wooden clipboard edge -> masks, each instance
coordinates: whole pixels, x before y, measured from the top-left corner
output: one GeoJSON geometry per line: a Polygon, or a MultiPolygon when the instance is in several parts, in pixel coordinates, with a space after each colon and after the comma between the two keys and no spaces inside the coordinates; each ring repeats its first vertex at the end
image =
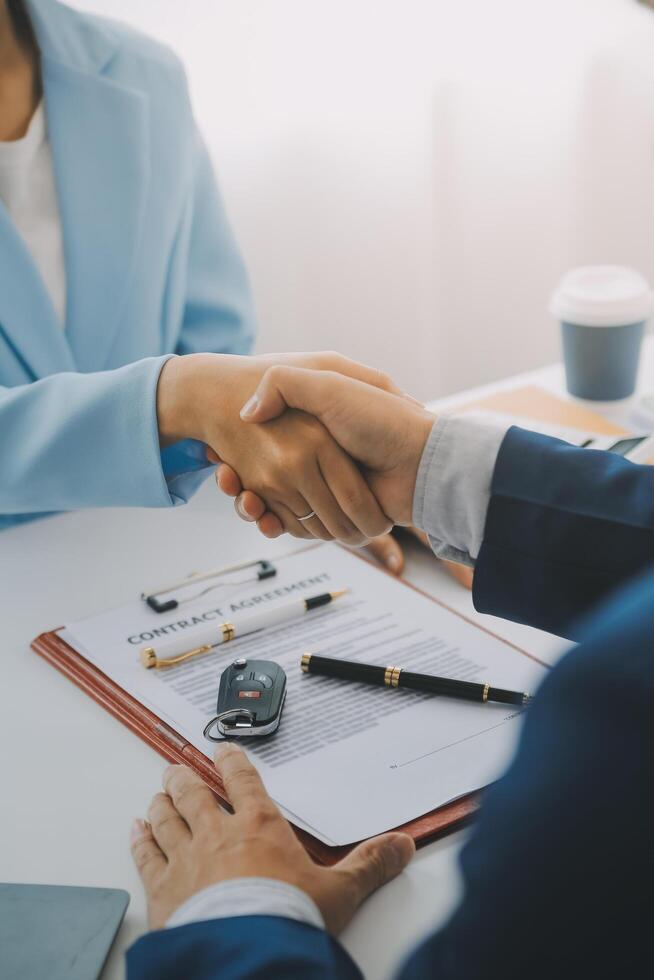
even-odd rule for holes
{"type": "MultiPolygon", "coordinates": [[[[40,634],[31,642],[31,648],[68,678],[118,720],[153,748],[169,762],[187,765],[201,777],[222,804],[228,806],[224,789],[209,759],[171,728],[76,651],[53,630],[40,634]]],[[[394,829],[402,831],[412,836],[418,848],[461,827],[471,819],[479,805],[479,794],[468,795],[436,809],[394,829]]],[[[326,866],[335,864],[355,847],[356,843],[344,846],[329,846],[291,823],[296,835],[307,851],[317,863],[326,866]]]]}

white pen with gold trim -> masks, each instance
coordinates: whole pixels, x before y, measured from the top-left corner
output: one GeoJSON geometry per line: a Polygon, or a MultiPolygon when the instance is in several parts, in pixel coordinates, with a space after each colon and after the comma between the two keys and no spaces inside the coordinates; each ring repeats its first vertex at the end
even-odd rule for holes
{"type": "Polygon", "coordinates": [[[193,639],[195,646],[190,649],[188,639],[181,637],[154,646],[150,645],[140,650],[140,661],[146,669],[165,669],[212,651],[218,647],[235,639],[252,635],[265,629],[275,627],[298,618],[311,611],[329,604],[346,593],[346,588],[280,604],[270,609],[209,626],[194,632],[193,639]]]}

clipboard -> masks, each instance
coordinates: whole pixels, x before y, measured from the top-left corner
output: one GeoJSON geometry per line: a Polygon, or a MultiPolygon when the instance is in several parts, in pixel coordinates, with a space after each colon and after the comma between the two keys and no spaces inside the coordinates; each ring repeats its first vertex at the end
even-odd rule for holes
{"type": "Polygon", "coordinates": [[[572,401],[561,398],[536,385],[529,385],[497,392],[473,402],[465,402],[460,406],[456,406],[447,414],[463,414],[477,410],[493,411],[499,413],[518,416],[540,422],[586,430],[603,435],[627,435],[626,430],[584,406],[572,401]]]}
{"type": "MultiPolygon", "coordinates": [[[[40,634],[31,644],[32,649],[40,655],[171,763],[186,765],[199,775],[221,803],[228,806],[225,792],[212,763],[204,754],[70,646],[55,630],[40,634]]],[[[465,825],[472,818],[479,806],[482,790],[456,799],[393,829],[410,834],[418,847],[465,825]]],[[[292,828],[307,851],[318,864],[329,866],[336,863],[357,845],[329,846],[291,823],[292,828]]],[[[401,578],[401,583],[474,627],[540,664],[546,666],[530,653],[474,622],[432,595],[401,578]]],[[[357,554],[359,559],[373,565],[379,573],[397,579],[371,559],[357,554]]]]}

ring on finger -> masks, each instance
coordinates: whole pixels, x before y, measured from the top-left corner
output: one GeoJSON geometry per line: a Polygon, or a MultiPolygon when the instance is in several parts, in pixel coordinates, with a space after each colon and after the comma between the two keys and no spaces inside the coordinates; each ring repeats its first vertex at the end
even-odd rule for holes
{"type": "Polygon", "coordinates": [[[312,510],[307,515],[300,517],[301,516],[296,516],[297,520],[302,523],[307,521],[316,516],[316,512],[312,510]]]}
{"type": "Polygon", "coordinates": [[[249,515],[243,506],[241,498],[241,493],[234,499],[234,507],[239,517],[244,520],[251,522],[255,519],[249,515]]]}

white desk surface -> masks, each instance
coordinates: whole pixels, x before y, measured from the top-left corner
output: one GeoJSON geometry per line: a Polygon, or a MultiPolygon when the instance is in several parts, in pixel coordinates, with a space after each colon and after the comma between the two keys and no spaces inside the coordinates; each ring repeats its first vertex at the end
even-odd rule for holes
{"type": "MultiPolygon", "coordinates": [[[[66,514],[6,531],[0,537],[0,613],[1,645],[0,720],[2,771],[0,818],[0,876],[7,881],[120,887],[132,894],[128,913],[104,974],[105,980],[123,977],[123,952],[146,927],[144,896],[129,855],[128,840],[132,818],[145,814],[150,797],[159,789],[163,759],[28,648],[31,639],[39,633],[134,598],[144,588],[198,568],[203,569],[242,558],[279,554],[285,542],[268,542],[233,515],[232,506],[209,482],[187,507],[170,510],[105,510],[66,514]]],[[[458,832],[421,850],[409,870],[369,901],[342,938],[369,980],[389,977],[398,961],[422,932],[443,922],[454,907],[460,891],[456,860],[464,835],[458,832]]],[[[441,599],[553,663],[564,644],[544,634],[474,613],[469,596],[427,552],[412,544],[407,577],[441,599]]],[[[564,386],[561,366],[553,366],[461,395],[465,399],[515,385],[536,382],[560,394],[564,386]]],[[[639,391],[654,389],[654,342],[645,344],[639,391]]],[[[619,422],[627,419],[628,402],[600,408],[619,422]]],[[[456,398],[434,404],[451,407],[456,398]]]]}

